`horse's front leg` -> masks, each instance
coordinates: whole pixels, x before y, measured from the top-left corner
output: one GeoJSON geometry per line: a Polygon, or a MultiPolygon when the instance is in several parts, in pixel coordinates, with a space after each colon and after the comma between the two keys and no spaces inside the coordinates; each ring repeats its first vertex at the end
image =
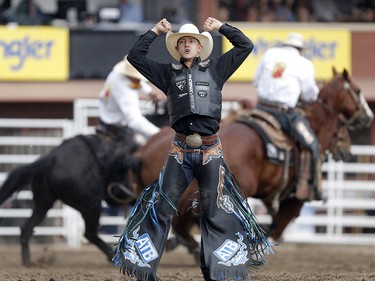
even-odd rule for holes
{"type": "Polygon", "coordinates": [[[302,207],[304,202],[293,197],[294,198],[287,198],[281,201],[278,212],[273,220],[268,233],[271,238],[275,241],[279,241],[285,229],[291,221],[295,218],[299,216],[302,207]]]}
{"type": "MultiPolygon", "coordinates": [[[[187,212],[179,216],[175,216],[172,223],[173,229],[175,233],[176,237],[175,244],[174,242],[174,247],[176,247],[180,244],[184,246],[188,249],[189,253],[193,255],[195,260],[198,265],[200,261],[200,245],[193,236],[192,232],[193,226],[199,226],[199,216],[190,211],[187,212]]],[[[168,249],[171,250],[171,248],[168,249]]]]}
{"type": "Polygon", "coordinates": [[[100,238],[98,234],[99,224],[99,220],[101,212],[101,204],[99,201],[97,204],[93,204],[91,208],[84,209],[84,211],[80,210],[83,218],[85,222],[85,231],[84,235],[88,240],[90,242],[99,248],[106,256],[108,261],[111,262],[113,257],[113,252],[111,248],[100,238]]]}
{"type": "Polygon", "coordinates": [[[263,202],[266,208],[269,215],[271,216],[272,220],[273,221],[274,221],[276,216],[277,212],[273,205],[273,201],[267,200],[263,200],[263,202]]]}
{"type": "Polygon", "coordinates": [[[189,253],[193,254],[193,255],[198,265],[200,261],[200,245],[193,236],[192,232],[193,226],[200,226],[199,219],[200,219],[198,201],[199,203],[199,196],[198,187],[195,179],[188,187],[181,197],[178,204],[178,214],[173,218],[172,225],[176,238],[173,242],[169,241],[168,250],[174,249],[176,247],[180,244],[188,248],[189,253]]]}

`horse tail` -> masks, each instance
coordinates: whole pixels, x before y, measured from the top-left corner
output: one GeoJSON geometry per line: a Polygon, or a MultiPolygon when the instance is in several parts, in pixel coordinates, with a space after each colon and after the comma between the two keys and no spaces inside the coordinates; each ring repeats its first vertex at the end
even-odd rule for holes
{"type": "Polygon", "coordinates": [[[26,165],[21,166],[15,169],[10,172],[7,178],[0,188],[0,205],[6,200],[15,192],[19,190],[32,181],[33,175],[39,171],[41,166],[45,167],[44,162],[42,158],[34,162],[26,165]]]}

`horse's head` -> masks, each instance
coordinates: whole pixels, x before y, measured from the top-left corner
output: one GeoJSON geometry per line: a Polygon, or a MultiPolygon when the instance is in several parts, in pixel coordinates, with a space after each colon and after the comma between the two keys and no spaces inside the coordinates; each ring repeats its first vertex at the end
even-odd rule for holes
{"type": "Polygon", "coordinates": [[[342,73],[338,73],[334,66],[333,69],[333,78],[321,89],[319,97],[320,100],[332,107],[332,109],[338,113],[342,113],[345,119],[349,129],[359,129],[370,126],[373,120],[374,116],[361,92],[360,88],[354,83],[346,69],[344,69],[342,73]]]}

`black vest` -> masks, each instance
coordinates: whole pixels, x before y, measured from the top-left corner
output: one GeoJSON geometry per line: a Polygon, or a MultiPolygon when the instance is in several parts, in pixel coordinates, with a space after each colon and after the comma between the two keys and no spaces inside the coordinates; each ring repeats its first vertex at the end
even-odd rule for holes
{"type": "Polygon", "coordinates": [[[220,122],[221,118],[222,102],[222,96],[220,91],[210,72],[209,61],[200,62],[200,63],[191,68],[187,68],[180,64],[172,64],[172,73],[171,84],[168,90],[167,98],[170,121],[172,126],[179,119],[186,116],[196,114],[198,115],[209,116],[220,122]]]}

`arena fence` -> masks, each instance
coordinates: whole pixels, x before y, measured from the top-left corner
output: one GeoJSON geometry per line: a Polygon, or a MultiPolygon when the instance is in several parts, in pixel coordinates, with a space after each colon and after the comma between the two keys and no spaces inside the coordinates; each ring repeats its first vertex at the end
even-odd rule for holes
{"type": "MultiPolygon", "coordinates": [[[[292,242],[317,243],[368,244],[375,244],[375,186],[373,182],[375,171],[375,163],[371,162],[375,155],[375,147],[353,145],[351,149],[353,156],[351,161],[346,163],[341,161],[337,162],[329,158],[322,168],[324,176],[323,187],[323,193],[327,198],[326,202],[315,201],[306,203],[300,215],[287,229],[283,237],[285,241],[292,242]]],[[[77,100],[74,105],[74,120],[16,119],[0,119],[0,184],[4,181],[8,172],[19,165],[25,164],[33,161],[40,155],[47,153],[50,149],[60,144],[62,140],[79,133],[88,134],[95,130],[90,120],[98,117],[98,101],[91,100],[77,100]]],[[[78,247],[85,242],[83,235],[83,222],[79,213],[73,209],[57,201],[54,207],[47,213],[47,217],[41,225],[35,228],[35,236],[40,238],[41,243],[45,242],[47,238],[65,243],[70,247],[78,247]]],[[[19,225],[31,215],[32,205],[32,193],[26,189],[16,194],[0,207],[0,243],[9,243],[9,238],[17,242],[20,232],[19,225]]],[[[103,202],[103,212],[100,222],[102,226],[100,236],[108,243],[116,243],[116,235],[120,233],[126,221],[124,217],[124,210],[111,210],[103,202]]],[[[270,223],[270,218],[261,202],[255,199],[249,198],[250,203],[260,223],[266,225],[270,223]]],[[[141,103],[143,113],[152,113],[155,107],[152,103],[146,101],[141,103]]],[[[224,103],[223,108],[225,112],[238,107],[238,103],[229,101],[224,103]]]]}

